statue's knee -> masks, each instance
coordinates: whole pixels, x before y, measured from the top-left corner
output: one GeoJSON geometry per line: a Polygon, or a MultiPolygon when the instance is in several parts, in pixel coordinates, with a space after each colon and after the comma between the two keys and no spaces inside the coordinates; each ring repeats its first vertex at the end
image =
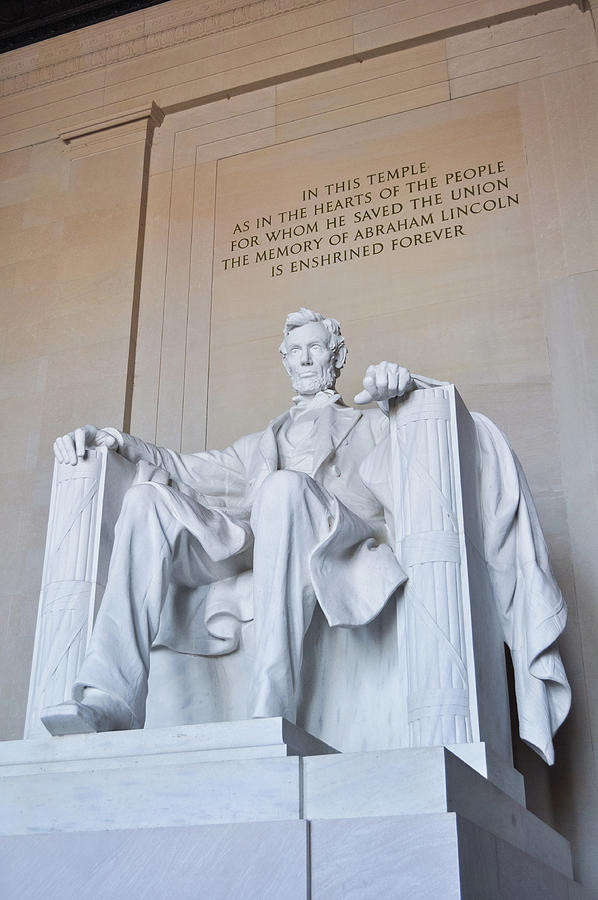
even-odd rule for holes
{"type": "Polygon", "coordinates": [[[266,505],[271,509],[278,510],[295,505],[304,497],[310,480],[309,476],[303,473],[289,470],[279,470],[269,475],[263,483],[259,493],[258,500],[260,507],[266,505]]]}
{"type": "Polygon", "coordinates": [[[163,486],[149,482],[142,482],[132,486],[125,492],[121,511],[121,515],[139,517],[145,520],[156,510],[161,502],[160,489],[163,486]]]}

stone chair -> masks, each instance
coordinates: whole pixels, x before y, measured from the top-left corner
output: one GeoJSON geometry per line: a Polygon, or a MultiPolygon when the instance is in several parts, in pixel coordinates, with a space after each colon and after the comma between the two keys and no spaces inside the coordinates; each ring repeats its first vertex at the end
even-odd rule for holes
{"type": "MultiPolygon", "coordinates": [[[[483,545],[478,487],[479,451],[474,422],[453,385],[440,383],[414,392],[391,409],[392,494],[386,511],[393,524],[395,548],[410,579],[373,622],[357,629],[329,628],[318,606],[305,641],[298,725],[340,751],[361,751],[444,745],[518,799],[522,797],[521,779],[512,767],[511,738],[503,638],[481,549],[483,545]]],[[[38,711],[70,697],[70,690],[85,651],[106,581],[114,528],[124,493],[134,481],[137,467],[115,453],[99,447],[74,467],[55,463],[44,566],[25,734],[26,739],[45,736],[38,711]]],[[[246,719],[244,691],[252,655],[252,622],[244,626],[240,649],[225,657],[207,658],[179,654],[165,648],[153,648],[146,729],[172,725],[246,719]]]]}

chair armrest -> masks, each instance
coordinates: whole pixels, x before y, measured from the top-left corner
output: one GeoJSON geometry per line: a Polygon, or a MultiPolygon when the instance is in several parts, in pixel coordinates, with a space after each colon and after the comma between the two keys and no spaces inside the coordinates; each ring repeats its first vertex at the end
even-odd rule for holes
{"type": "Polygon", "coordinates": [[[32,738],[46,734],[39,718],[39,712],[42,707],[56,704],[70,698],[72,684],[85,654],[106,581],[116,523],[125,493],[135,478],[137,466],[103,446],[88,450],[86,457],[73,466],[55,461],[51,495],[49,517],[24,738],[32,738]]]}
{"type": "Polygon", "coordinates": [[[496,612],[484,557],[479,496],[479,454],[475,424],[453,384],[438,384],[411,392],[404,400],[390,406],[392,511],[396,554],[409,577],[396,613],[400,649],[405,661],[410,747],[485,741],[504,759],[511,759],[510,724],[502,632],[496,612]]]}

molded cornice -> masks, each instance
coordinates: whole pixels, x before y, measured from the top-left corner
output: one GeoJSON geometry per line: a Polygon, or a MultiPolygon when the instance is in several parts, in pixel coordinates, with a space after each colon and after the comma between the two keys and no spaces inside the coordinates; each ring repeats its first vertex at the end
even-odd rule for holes
{"type": "Polygon", "coordinates": [[[315,5],[321,0],[258,0],[248,3],[244,0],[207,0],[201,3],[173,0],[172,4],[163,4],[27,47],[8,52],[0,60],[0,97],[56,81],[63,78],[183,43],[290,11],[315,5]]]}

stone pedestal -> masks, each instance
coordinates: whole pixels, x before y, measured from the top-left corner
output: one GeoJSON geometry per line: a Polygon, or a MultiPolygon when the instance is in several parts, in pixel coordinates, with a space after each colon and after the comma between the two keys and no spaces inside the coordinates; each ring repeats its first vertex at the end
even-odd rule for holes
{"type": "MultiPolygon", "coordinates": [[[[130,893],[142,898],[313,898],[486,898],[580,900],[584,892],[573,880],[568,842],[447,748],[439,747],[341,754],[280,718],[254,721],[0,743],[0,895],[31,900],[40,896],[106,900],[130,893]]],[[[489,758],[487,766],[490,777],[498,770],[489,758]]]]}

